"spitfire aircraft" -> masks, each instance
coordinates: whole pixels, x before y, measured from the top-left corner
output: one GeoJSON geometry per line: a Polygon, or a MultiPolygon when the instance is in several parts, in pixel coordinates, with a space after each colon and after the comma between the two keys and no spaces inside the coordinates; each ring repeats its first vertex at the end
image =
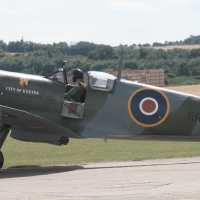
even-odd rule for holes
{"type": "MultiPolygon", "coordinates": [[[[0,71],[0,121],[1,125],[0,140],[0,150],[9,132],[11,137],[23,141],[38,142],[42,142],[59,145],[65,145],[69,142],[69,138],[78,138],[76,139],[89,138],[116,139],[137,140],[168,140],[191,141],[200,141],[200,97],[172,91],[162,88],[121,79],[121,68],[119,68],[118,77],[112,75],[104,72],[91,71],[87,72],[88,78],[87,90],[84,102],[80,103],[66,101],[64,98],[65,92],[69,90],[72,86],[68,84],[65,68],[62,68],[44,77],[19,73],[0,71]]],[[[0,151],[0,168],[3,166],[4,160],[3,154],[0,151]]]]}

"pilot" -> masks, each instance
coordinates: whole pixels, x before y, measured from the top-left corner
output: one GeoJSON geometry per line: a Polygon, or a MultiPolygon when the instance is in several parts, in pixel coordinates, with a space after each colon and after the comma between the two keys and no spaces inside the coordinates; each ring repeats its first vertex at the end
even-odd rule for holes
{"type": "Polygon", "coordinates": [[[69,92],[65,93],[65,99],[69,101],[72,101],[84,103],[85,102],[86,86],[86,85],[83,80],[83,71],[79,69],[75,69],[73,72],[73,81],[75,84],[71,90],[69,92]]]}

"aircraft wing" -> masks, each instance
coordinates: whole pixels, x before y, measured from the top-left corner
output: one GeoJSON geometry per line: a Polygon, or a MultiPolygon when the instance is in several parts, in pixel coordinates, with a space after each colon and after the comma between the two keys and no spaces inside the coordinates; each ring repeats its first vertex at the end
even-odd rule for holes
{"type": "Polygon", "coordinates": [[[21,138],[21,140],[26,140],[28,133],[32,134],[32,137],[39,135],[43,136],[45,139],[45,134],[47,138],[49,134],[50,135],[56,135],[60,137],[63,136],[71,138],[78,138],[80,137],[70,130],[59,125],[51,121],[45,119],[36,115],[20,110],[0,105],[1,118],[0,121],[1,124],[7,124],[12,126],[12,133],[24,133],[24,138],[21,138]]]}

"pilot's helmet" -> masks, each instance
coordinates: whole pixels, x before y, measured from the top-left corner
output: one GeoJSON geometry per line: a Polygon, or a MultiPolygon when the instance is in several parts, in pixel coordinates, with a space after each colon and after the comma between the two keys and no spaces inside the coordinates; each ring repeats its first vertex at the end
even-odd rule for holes
{"type": "Polygon", "coordinates": [[[73,74],[73,83],[74,81],[75,83],[77,78],[83,80],[83,71],[79,69],[75,69],[72,74],[73,74]]]}

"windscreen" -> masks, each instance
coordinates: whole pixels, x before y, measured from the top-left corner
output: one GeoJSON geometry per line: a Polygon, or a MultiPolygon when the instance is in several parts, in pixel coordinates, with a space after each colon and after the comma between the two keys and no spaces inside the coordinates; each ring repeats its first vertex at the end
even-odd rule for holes
{"type": "Polygon", "coordinates": [[[48,76],[47,78],[52,80],[55,81],[59,82],[64,83],[64,76],[62,71],[57,71],[59,72],[56,72],[48,76]]]}

